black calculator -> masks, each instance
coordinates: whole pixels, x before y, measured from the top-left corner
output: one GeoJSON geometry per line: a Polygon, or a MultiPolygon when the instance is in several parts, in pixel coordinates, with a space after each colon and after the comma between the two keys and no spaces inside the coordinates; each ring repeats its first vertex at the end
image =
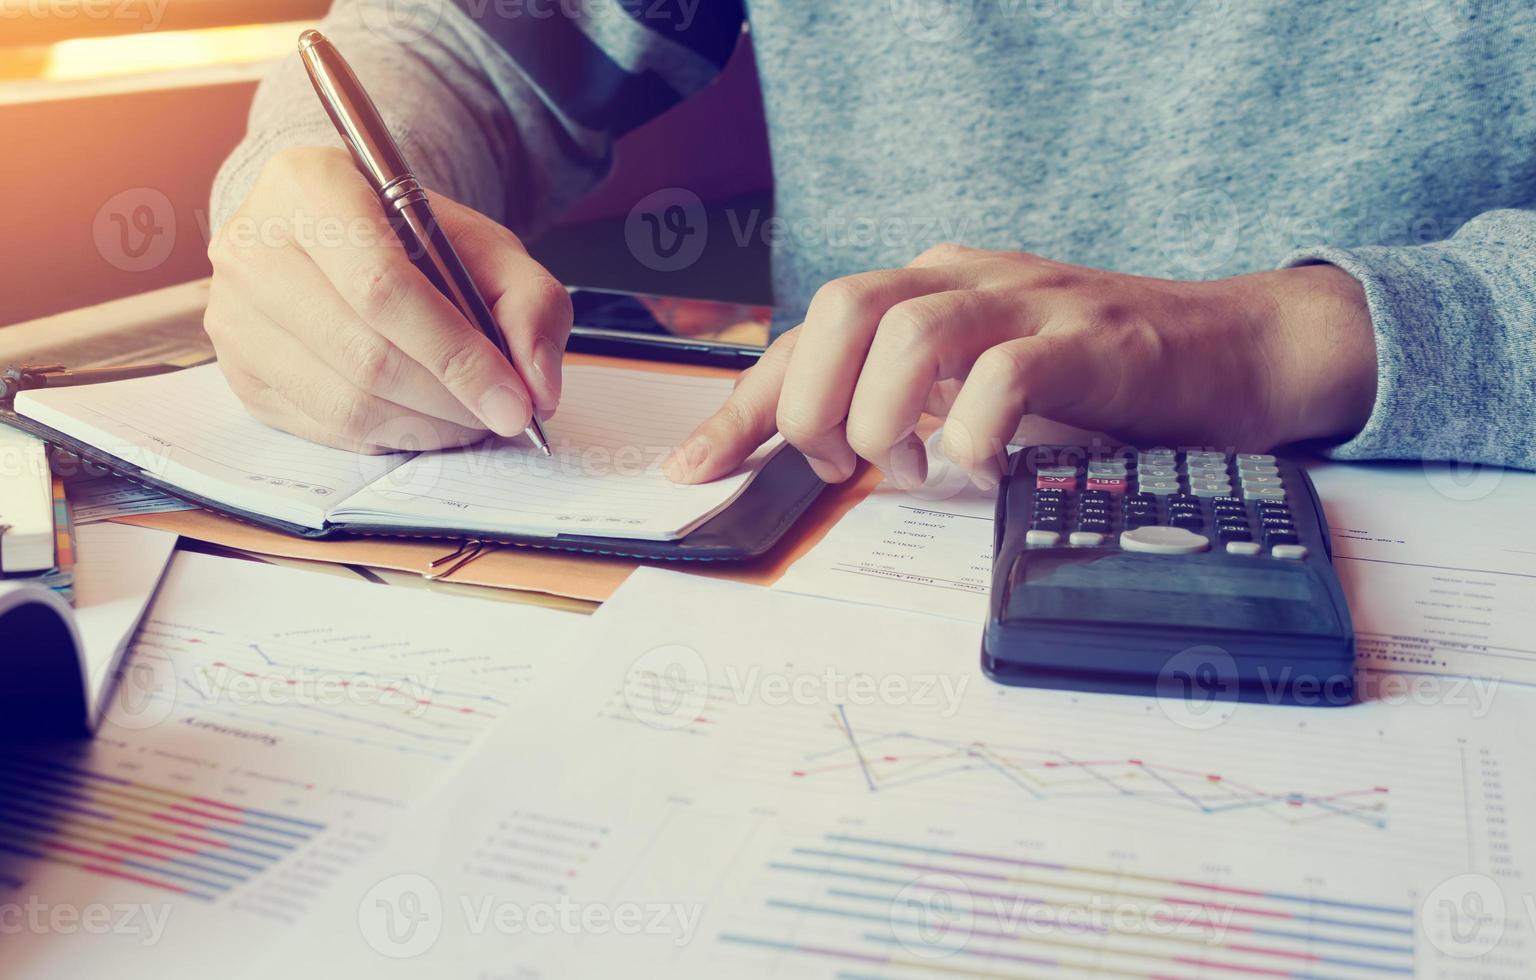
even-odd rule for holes
{"type": "Polygon", "coordinates": [[[1014,452],[998,492],[989,616],[983,639],[983,669],[994,680],[1013,685],[1165,696],[1178,694],[1291,704],[1339,705],[1353,701],[1354,637],[1349,611],[1333,567],[1327,520],[1309,477],[1296,461],[1275,455],[1153,448],[1033,446],[1014,452]]]}

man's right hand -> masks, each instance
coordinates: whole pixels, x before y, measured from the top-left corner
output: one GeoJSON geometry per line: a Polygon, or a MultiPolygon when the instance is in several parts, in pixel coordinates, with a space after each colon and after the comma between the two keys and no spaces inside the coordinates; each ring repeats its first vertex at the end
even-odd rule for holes
{"type": "Polygon", "coordinates": [[[511,437],[522,434],[534,410],[547,417],[560,401],[562,356],[573,318],[568,294],[504,226],[451,200],[433,195],[431,207],[491,307],[522,374],[414,267],[386,221],[381,203],[342,148],[309,147],[284,151],[271,158],[241,208],[215,236],[209,250],[214,272],[205,326],[230,385],[254,418],[316,442],[360,452],[430,449],[474,443],[490,432],[511,437]]]}

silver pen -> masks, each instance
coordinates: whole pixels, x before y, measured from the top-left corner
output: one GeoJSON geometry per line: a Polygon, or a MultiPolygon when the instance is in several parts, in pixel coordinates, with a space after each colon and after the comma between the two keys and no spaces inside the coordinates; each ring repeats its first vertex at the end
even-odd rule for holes
{"type": "MultiPolygon", "coordinates": [[[[390,222],[414,264],[499,351],[517,371],[510,349],[487,304],[432,212],[426,192],[419,184],[365,89],[335,46],[317,30],[306,30],[299,38],[299,51],[314,88],[357,165],[380,198],[390,222]]],[[[547,456],[553,455],[536,412],[524,432],[536,448],[547,456]]]]}

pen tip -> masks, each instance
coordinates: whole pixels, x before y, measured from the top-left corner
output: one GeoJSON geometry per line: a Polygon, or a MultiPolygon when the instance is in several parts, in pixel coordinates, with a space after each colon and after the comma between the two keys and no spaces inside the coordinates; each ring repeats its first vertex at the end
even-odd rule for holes
{"type": "Polygon", "coordinates": [[[552,451],[550,447],[546,444],[541,447],[542,452],[544,456],[552,458],[552,451]]]}

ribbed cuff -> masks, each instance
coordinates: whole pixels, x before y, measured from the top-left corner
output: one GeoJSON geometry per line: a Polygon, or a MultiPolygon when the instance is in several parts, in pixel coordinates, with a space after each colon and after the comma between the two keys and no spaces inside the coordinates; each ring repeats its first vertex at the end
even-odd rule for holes
{"type": "Polygon", "coordinates": [[[1377,349],[1378,377],[1376,398],[1369,420],[1352,439],[1327,449],[1326,454],[1341,460],[1408,459],[1507,462],[1509,453],[1486,423],[1478,424],[1491,403],[1497,403],[1501,382],[1493,376],[1500,359],[1487,349],[1490,339],[1477,311],[1487,306],[1477,300],[1486,292],[1475,275],[1443,246],[1393,247],[1368,246],[1357,248],[1314,247],[1295,252],[1284,261],[1284,268],[1323,262],[1338,267],[1361,283],[1369,308],[1377,349]]]}

